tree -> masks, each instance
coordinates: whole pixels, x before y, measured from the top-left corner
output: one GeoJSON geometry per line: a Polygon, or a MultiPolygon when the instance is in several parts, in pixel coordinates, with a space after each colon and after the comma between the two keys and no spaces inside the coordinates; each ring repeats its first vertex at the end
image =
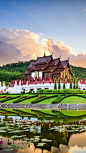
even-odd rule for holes
{"type": "Polygon", "coordinates": [[[65,89],[66,88],[65,83],[65,77],[63,80],[63,89],[65,89]]]}
{"type": "Polygon", "coordinates": [[[70,89],[72,89],[72,78],[70,78],[70,89]]]}
{"type": "Polygon", "coordinates": [[[73,88],[74,90],[76,87],[76,78],[74,76],[73,88]]]}
{"type": "Polygon", "coordinates": [[[78,79],[79,81],[78,77],[76,80],[77,80],[76,88],[78,89],[78,79]]]}
{"type": "Polygon", "coordinates": [[[57,89],[57,79],[55,77],[54,82],[54,89],[57,89]]]}
{"type": "Polygon", "coordinates": [[[58,81],[58,89],[61,89],[61,86],[60,82],[61,80],[59,76],[58,81]]]}

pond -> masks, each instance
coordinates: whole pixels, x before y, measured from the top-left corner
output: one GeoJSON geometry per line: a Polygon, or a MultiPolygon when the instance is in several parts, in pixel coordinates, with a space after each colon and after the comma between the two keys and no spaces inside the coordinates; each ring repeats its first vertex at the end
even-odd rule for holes
{"type": "Polygon", "coordinates": [[[45,110],[38,110],[18,109],[0,109],[0,152],[3,153],[9,152],[12,153],[86,153],[86,121],[85,123],[86,115],[86,111],[85,110],[77,111],[67,111],[45,110]]]}

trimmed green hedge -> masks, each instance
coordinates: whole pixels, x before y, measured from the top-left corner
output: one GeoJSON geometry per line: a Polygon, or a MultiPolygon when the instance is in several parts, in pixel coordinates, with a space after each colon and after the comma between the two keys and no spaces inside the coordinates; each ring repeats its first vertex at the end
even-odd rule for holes
{"type": "Polygon", "coordinates": [[[45,94],[50,93],[68,93],[72,94],[74,93],[81,94],[79,93],[83,94],[86,94],[86,91],[85,90],[77,89],[59,89],[51,90],[53,89],[48,89],[44,90],[46,89],[41,89],[40,91],[39,89],[37,93],[47,93],[45,94]]]}
{"type": "Polygon", "coordinates": [[[72,93],[74,94],[66,94],[62,95],[64,94],[59,94],[57,99],[54,101],[52,101],[52,104],[59,103],[65,98],[72,96],[76,96],[86,98],[86,95],[80,95],[76,94],[72,93]]]}

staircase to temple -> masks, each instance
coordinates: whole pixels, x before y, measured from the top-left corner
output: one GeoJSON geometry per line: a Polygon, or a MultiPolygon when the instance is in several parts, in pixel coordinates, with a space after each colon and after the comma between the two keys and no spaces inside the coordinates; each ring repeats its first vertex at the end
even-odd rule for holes
{"type": "Polygon", "coordinates": [[[0,91],[0,94],[4,93],[2,92],[6,93],[6,91],[8,88],[3,89],[5,90],[0,91]]]}

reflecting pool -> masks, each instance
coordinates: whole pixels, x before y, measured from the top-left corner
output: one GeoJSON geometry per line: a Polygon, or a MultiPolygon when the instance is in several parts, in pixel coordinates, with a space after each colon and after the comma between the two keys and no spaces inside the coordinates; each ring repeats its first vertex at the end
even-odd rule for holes
{"type": "Polygon", "coordinates": [[[12,153],[86,153],[86,121],[85,123],[86,115],[86,111],[85,110],[69,112],[64,111],[48,110],[38,110],[18,109],[0,109],[0,152],[3,153],[9,152],[12,153]]]}

